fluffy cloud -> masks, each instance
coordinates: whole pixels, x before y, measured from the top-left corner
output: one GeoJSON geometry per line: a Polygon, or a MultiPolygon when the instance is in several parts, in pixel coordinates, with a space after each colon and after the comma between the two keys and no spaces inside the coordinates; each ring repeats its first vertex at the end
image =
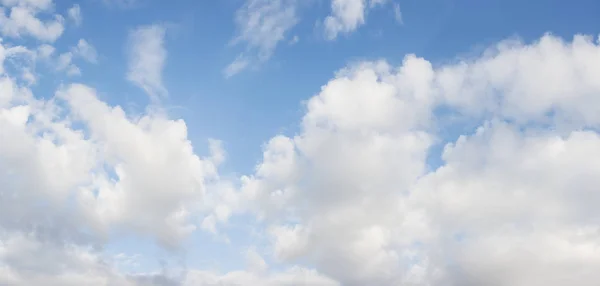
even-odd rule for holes
{"type": "MultiPolygon", "coordinates": [[[[341,70],[308,101],[296,136],[276,135],[265,144],[263,156],[254,173],[231,182],[218,175],[218,167],[226,158],[219,141],[208,141],[209,154],[200,157],[192,148],[185,121],[171,119],[156,106],[137,116],[101,101],[93,88],[80,84],[63,85],[51,99],[38,99],[18,75],[7,74],[5,65],[18,58],[52,58],[56,51],[48,44],[32,50],[21,46],[0,45],[0,255],[0,285],[501,285],[591,285],[600,278],[598,191],[600,164],[590,159],[600,154],[599,105],[600,44],[596,38],[578,35],[568,42],[547,34],[532,44],[505,40],[476,57],[438,66],[411,54],[396,68],[384,62],[360,63],[341,70]],[[203,229],[226,236],[229,221],[239,215],[259,233],[258,244],[246,250],[247,269],[222,273],[200,269],[186,269],[181,276],[167,273],[123,273],[116,267],[119,262],[102,252],[106,242],[124,231],[153,239],[167,249],[176,249],[190,233],[203,229]],[[443,149],[438,159],[435,149],[443,149]]],[[[153,96],[164,94],[161,76],[166,54],[163,44],[164,28],[150,25],[131,32],[129,79],[153,96]]],[[[49,1],[2,1],[10,9],[46,9],[49,1]]],[[[68,69],[75,51],[57,55],[68,69]]],[[[78,48],[78,56],[91,55],[78,48]]]]}
{"type": "Polygon", "coordinates": [[[150,96],[154,98],[167,95],[167,91],[163,85],[162,76],[162,71],[164,67],[167,54],[164,44],[164,39],[166,31],[165,27],[158,25],[140,27],[130,32],[129,37],[128,58],[128,66],[127,79],[145,91],[150,96]]]}
{"type": "MultiPolygon", "coordinates": [[[[48,100],[36,99],[30,89],[3,72],[0,78],[0,186],[0,282],[12,285],[43,285],[135,285],[132,279],[117,272],[102,256],[101,247],[113,231],[127,231],[152,237],[166,247],[177,247],[180,239],[196,227],[189,217],[202,197],[206,181],[216,177],[216,167],[223,159],[224,155],[216,140],[211,143],[212,154],[203,160],[193,152],[187,137],[185,122],[168,120],[159,110],[136,118],[128,117],[119,107],[110,107],[98,99],[91,88],[76,84],[62,87],[55,97],[48,100]]],[[[0,55],[6,59],[25,49],[0,47],[0,55]]],[[[45,46],[43,54],[52,54],[52,49],[45,46]]]]}
{"type": "MultiPolygon", "coordinates": [[[[123,273],[116,267],[119,263],[119,256],[112,258],[102,251],[107,241],[124,232],[152,238],[165,248],[172,249],[180,247],[180,242],[199,225],[198,212],[203,210],[202,202],[207,187],[218,180],[217,167],[226,157],[219,140],[209,140],[210,155],[199,158],[187,137],[186,123],[181,120],[170,120],[161,109],[149,109],[147,113],[135,116],[126,113],[119,107],[112,107],[100,100],[92,88],[79,84],[62,85],[53,98],[38,99],[27,86],[5,72],[4,66],[16,57],[23,56],[51,60],[56,49],[44,43],[35,52],[21,46],[0,45],[0,168],[0,273],[0,284],[19,285],[116,285],[120,286],[153,285],[198,285],[254,283],[276,285],[283,283],[293,284],[336,285],[333,281],[308,268],[294,267],[282,272],[269,271],[266,263],[256,251],[248,251],[249,269],[223,274],[208,271],[194,270],[185,271],[183,276],[174,276],[167,272],[145,273],[123,273]]],[[[69,52],[58,56],[67,68],[73,55],[69,52]]],[[[223,211],[219,211],[220,217],[224,217],[223,211]]]]}
{"type": "Polygon", "coordinates": [[[132,122],[120,108],[112,108],[97,100],[92,89],[75,85],[61,92],[60,97],[66,100],[71,108],[74,117],[86,124],[92,138],[102,149],[101,155],[105,164],[111,162],[115,177],[99,174],[95,179],[95,184],[86,188],[81,198],[81,202],[99,224],[122,224],[129,229],[134,229],[156,236],[164,245],[175,245],[182,236],[194,230],[195,226],[188,222],[188,216],[196,201],[201,199],[205,181],[216,175],[216,167],[210,159],[203,160],[193,153],[191,144],[187,139],[186,124],[182,121],[170,121],[159,114],[140,117],[132,122]]]}
{"type": "Polygon", "coordinates": [[[0,6],[0,33],[5,36],[18,38],[25,36],[31,36],[41,41],[54,42],[57,38],[61,36],[64,30],[64,18],[60,15],[51,13],[52,19],[44,21],[36,17],[41,13],[48,14],[53,4],[51,0],[6,0],[1,3],[4,7],[0,6]]]}
{"type": "Polygon", "coordinates": [[[50,0],[2,0],[0,3],[5,6],[9,7],[18,6],[25,6],[35,8],[35,9],[46,10],[52,7],[54,1],[50,0]]]}
{"type": "Polygon", "coordinates": [[[600,199],[595,188],[600,170],[595,162],[588,160],[600,151],[598,124],[600,86],[594,76],[599,73],[600,47],[595,38],[577,35],[570,43],[546,34],[539,41],[527,45],[517,41],[503,41],[478,57],[436,67],[424,59],[409,55],[400,67],[392,67],[383,62],[365,63],[344,69],[308,102],[300,133],[292,137],[276,136],[265,147],[264,158],[254,175],[242,178],[242,187],[238,192],[222,191],[222,203],[229,206],[232,213],[253,213],[266,224],[274,258],[285,263],[308,262],[322,273],[346,285],[558,285],[577,283],[585,286],[599,278],[594,269],[600,266],[598,247],[600,213],[593,207],[600,199]],[[444,147],[439,166],[429,164],[435,146],[444,147]],[[474,131],[464,131],[474,123],[481,126],[474,131]]]}
{"type": "Polygon", "coordinates": [[[337,282],[321,275],[315,271],[297,267],[295,267],[282,272],[266,276],[246,271],[240,271],[230,272],[224,275],[219,275],[212,272],[200,271],[189,272],[183,284],[185,286],[199,285],[214,286],[233,286],[241,285],[245,286],[258,285],[272,286],[281,285],[295,285],[318,286],[339,286],[337,282]]]}

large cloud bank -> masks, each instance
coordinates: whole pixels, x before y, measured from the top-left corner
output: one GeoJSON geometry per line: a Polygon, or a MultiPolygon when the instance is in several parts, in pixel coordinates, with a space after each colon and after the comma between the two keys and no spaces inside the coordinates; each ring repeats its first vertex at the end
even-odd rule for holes
{"type": "MultiPolygon", "coordinates": [[[[274,136],[264,145],[264,155],[255,172],[236,179],[219,175],[218,166],[225,158],[218,141],[210,141],[210,154],[197,155],[187,135],[186,122],[169,118],[159,108],[135,115],[101,101],[93,88],[80,84],[61,85],[54,96],[42,98],[32,94],[28,73],[13,73],[15,63],[34,63],[42,58],[41,49],[11,45],[5,39],[0,48],[0,285],[508,285],[595,285],[600,279],[600,190],[600,133],[600,47],[597,38],[579,35],[567,41],[548,34],[531,44],[505,40],[478,56],[437,66],[412,54],[399,66],[391,66],[384,61],[359,63],[341,70],[306,102],[306,110],[296,136],[274,136]],[[190,268],[177,278],[158,273],[122,273],[114,260],[103,255],[103,245],[122,231],[152,238],[166,249],[177,249],[192,232],[203,231],[226,236],[230,220],[242,216],[264,234],[261,254],[251,248],[246,255],[249,268],[226,273],[190,268]],[[271,268],[266,260],[285,266],[283,270],[271,268]]],[[[60,35],[61,18],[32,26],[17,24],[18,15],[34,16],[45,8],[42,2],[12,7],[4,0],[11,13],[4,19],[12,24],[2,34],[9,37],[27,33],[50,42],[60,35]]]]}

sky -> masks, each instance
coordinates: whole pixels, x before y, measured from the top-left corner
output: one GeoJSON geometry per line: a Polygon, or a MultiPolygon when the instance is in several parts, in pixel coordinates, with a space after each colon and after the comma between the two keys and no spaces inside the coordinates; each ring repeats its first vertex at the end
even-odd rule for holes
{"type": "Polygon", "coordinates": [[[236,0],[202,1],[180,0],[0,0],[0,285],[155,285],[159,286],[290,285],[525,286],[592,285],[600,279],[600,190],[600,164],[595,158],[600,155],[600,2],[592,0],[486,0],[236,0]]]}

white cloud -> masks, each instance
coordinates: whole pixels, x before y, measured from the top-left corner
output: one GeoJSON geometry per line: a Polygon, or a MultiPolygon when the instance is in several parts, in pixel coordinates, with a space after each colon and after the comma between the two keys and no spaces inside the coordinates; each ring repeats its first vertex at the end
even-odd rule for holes
{"type": "Polygon", "coordinates": [[[67,52],[59,55],[56,60],[56,64],[55,69],[58,71],[62,71],[66,72],[67,75],[72,76],[76,76],[81,75],[81,71],[80,70],[73,62],[73,55],[71,52],[67,52]]]}
{"type": "MultiPolygon", "coordinates": [[[[600,165],[595,159],[600,153],[600,84],[596,78],[600,71],[600,43],[592,37],[577,36],[569,43],[548,34],[533,44],[505,41],[476,57],[438,66],[409,54],[398,68],[383,62],[360,63],[341,70],[308,102],[296,136],[274,136],[264,147],[263,158],[253,174],[241,178],[239,184],[220,179],[217,169],[226,157],[219,141],[209,141],[210,154],[202,158],[193,151],[184,120],[172,120],[159,110],[133,115],[99,100],[94,89],[80,84],[64,85],[52,99],[38,99],[3,66],[12,60],[34,54],[45,59],[56,53],[49,44],[36,49],[0,44],[0,158],[0,285],[479,285],[592,285],[600,279],[599,191],[600,165]],[[247,269],[224,273],[190,268],[181,276],[173,277],[165,273],[122,273],[100,252],[114,233],[124,230],[159,241],[165,247],[174,248],[199,226],[218,234],[234,215],[256,217],[261,228],[256,248],[246,248],[247,269]],[[427,164],[434,145],[444,145],[439,169],[427,164]],[[480,126],[474,131],[464,131],[464,121],[480,126]],[[436,112],[439,107],[452,111],[454,117],[436,112]],[[267,262],[277,260],[283,267],[272,267],[267,262]]],[[[132,66],[143,71],[136,84],[153,91],[164,62],[163,31],[157,38],[151,27],[131,32],[148,49],[135,54],[132,66]]],[[[74,53],[58,54],[59,65],[68,71],[74,53]]],[[[142,48],[132,43],[132,52],[142,48]]]]}
{"type": "Polygon", "coordinates": [[[128,51],[128,66],[127,79],[145,91],[150,96],[155,98],[167,95],[167,91],[163,84],[162,73],[167,56],[167,52],[164,46],[164,39],[166,30],[165,27],[158,25],[140,27],[130,32],[129,36],[128,51]]]}
{"type": "Polygon", "coordinates": [[[42,21],[37,17],[39,13],[48,13],[53,4],[52,1],[45,0],[41,1],[35,0],[6,0],[1,3],[7,7],[0,7],[0,33],[5,36],[17,38],[25,36],[31,36],[41,41],[53,42],[62,35],[64,28],[64,19],[61,15],[53,14],[51,20],[42,21]]]}
{"type": "Polygon", "coordinates": [[[91,63],[97,63],[97,52],[93,45],[92,45],[85,40],[84,39],[80,39],[75,47],[72,48],[73,54],[76,56],[78,56],[91,63]]]}
{"type": "Polygon", "coordinates": [[[53,1],[51,0],[2,0],[0,3],[5,6],[9,7],[18,6],[24,6],[33,8],[41,10],[47,10],[53,7],[53,1]]]}
{"type": "Polygon", "coordinates": [[[600,135],[595,131],[600,123],[599,85],[595,77],[600,71],[593,63],[600,61],[600,44],[591,37],[577,36],[569,43],[547,34],[537,42],[527,45],[513,41],[502,42],[479,57],[437,67],[425,60],[409,55],[398,69],[381,62],[358,64],[342,71],[308,102],[300,133],[293,137],[276,136],[265,146],[264,157],[253,176],[243,177],[241,190],[233,195],[223,191],[221,203],[230,204],[233,214],[251,212],[267,225],[274,258],[290,263],[302,261],[314,266],[320,272],[346,285],[557,285],[571,284],[591,285],[600,278],[594,269],[600,267],[599,230],[596,224],[600,214],[594,206],[600,199],[600,195],[594,188],[600,175],[600,165],[587,159],[600,152],[600,135]],[[473,134],[469,132],[456,140],[440,136],[438,129],[460,130],[463,121],[480,120],[481,127],[473,134]],[[441,140],[447,140],[440,169],[433,169],[426,163],[432,147],[441,140]],[[442,106],[458,113],[457,120],[434,111],[442,106]]]}
{"type": "Polygon", "coordinates": [[[78,4],[74,4],[67,12],[68,16],[77,26],[81,25],[83,19],[82,16],[80,7],[78,4]]]}
{"type": "MultiPolygon", "coordinates": [[[[223,70],[225,76],[230,77],[250,67],[257,66],[270,59],[281,42],[286,41],[291,45],[297,43],[300,38],[296,35],[290,38],[288,34],[300,21],[298,11],[302,4],[314,4],[309,1],[305,3],[295,0],[246,0],[243,6],[236,11],[235,20],[237,28],[237,34],[231,42],[236,45],[243,43],[246,47],[245,51],[239,54],[237,58],[223,70]]],[[[331,0],[331,14],[324,21],[326,39],[333,40],[340,34],[349,34],[365,23],[366,12],[371,9],[387,4],[389,0],[331,0]]],[[[395,7],[395,18],[401,22],[399,7],[396,3],[395,7]]]]}
{"type": "MultiPolygon", "coordinates": [[[[113,238],[114,232],[126,231],[157,239],[164,247],[177,247],[182,239],[196,228],[196,218],[207,185],[218,178],[216,168],[226,157],[219,140],[209,140],[210,154],[204,159],[195,154],[188,139],[185,121],[168,119],[159,109],[134,117],[117,107],[111,107],[97,98],[94,90],[81,84],[63,85],[53,98],[37,99],[28,87],[20,85],[15,79],[2,73],[0,77],[0,137],[7,140],[0,140],[0,199],[0,284],[19,285],[110,285],[124,286],[153,285],[266,285],[296,284],[311,285],[338,285],[334,281],[306,268],[292,267],[282,271],[269,271],[264,259],[254,250],[247,251],[249,269],[220,274],[211,271],[189,270],[182,276],[172,276],[169,272],[146,273],[121,273],[118,268],[120,257],[108,258],[102,251],[107,239],[113,238]]],[[[0,46],[0,66],[4,66],[5,60],[25,48],[0,46]]],[[[52,46],[42,46],[39,53],[48,56],[54,54],[52,46]]],[[[226,219],[228,210],[219,207],[216,213],[218,220],[226,219]]]]}
{"type": "Polygon", "coordinates": [[[326,38],[330,40],[336,39],[339,34],[347,34],[356,30],[357,28],[365,23],[365,15],[368,9],[371,9],[379,5],[385,4],[388,0],[331,0],[331,15],[326,18],[324,22],[325,28],[326,38]]]}
{"type": "Polygon", "coordinates": [[[227,273],[223,275],[219,275],[212,272],[202,271],[190,271],[182,285],[187,286],[197,285],[218,286],[242,286],[263,285],[267,286],[286,285],[326,286],[339,286],[340,284],[329,278],[322,276],[316,271],[298,267],[294,267],[281,272],[268,275],[261,274],[245,271],[235,271],[227,273]]]}
{"type": "Polygon", "coordinates": [[[240,56],[224,69],[224,75],[228,78],[242,71],[247,68],[249,64],[249,60],[248,59],[241,56],[240,56]]]}
{"type": "Polygon", "coordinates": [[[394,3],[394,15],[396,22],[400,23],[398,24],[403,24],[403,19],[402,14],[400,9],[400,5],[398,3],[394,3]]]}
{"type": "Polygon", "coordinates": [[[81,58],[91,63],[97,63],[97,52],[93,46],[83,39],[79,39],[77,46],[71,47],[70,51],[59,54],[54,57],[56,50],[52,45],[45,44],[38,46],[35,55],[37,59],[42,60],[51,65],[56,71],[65,73],[69,76],[77,76],[81,75],[81,69],[73,62],[77,58],[81,58]]]}
{"type": "Polygon", "coordinates": [[[47,44],[43,44],[37,48],[37,56],[43,59],[47,59],[54,54],[55,50],[56,49],[52,46],[47,44]]]}
{"type": "Polygon", "coordinates": [[[117,178],[110,178],[100,174],[95,179],[95,184],[87,187],[81,198],[81,203],[87,206],[88,214],[101,226],[115,224],[155,236],[162,243],[167,246],[176,246],[179,240],[197,227],[189,221],[189,216],[203,195],[205,181],[216,175],[216,167],[211,160],[203,160],[193,153],[191,144],[187,139],[186,124],[180,120],[176,121],[168,120],[158,113],[142,117],[134,121],[129,120],[120,108],[112,108],[97,100],[92,90],[84,86],[72,86],[59,95],[68,102],[74,116],[88,127],[92,136],[103,148],[102,157],[112,164],[117,178]],[[144,216],[138,215],[145,212],[144,216]]]}
{"type": "Polygon", "coordinates": [[[298,23],[297,14],[297,4],[296,0],[246,0],[245,4],[237,10],[235,20],[238,32],[232,43],[237,44],[242,43],[246,45],[246,53],[241,54],[237,59],[226,68],[225,74],[229,77],[243,70],[252,62],[260,63],[269,59],[274,52],[278,44],[286,39],[286,34],[298,23]],[[245,63],[243,66],[239,63],[245,63]]]}

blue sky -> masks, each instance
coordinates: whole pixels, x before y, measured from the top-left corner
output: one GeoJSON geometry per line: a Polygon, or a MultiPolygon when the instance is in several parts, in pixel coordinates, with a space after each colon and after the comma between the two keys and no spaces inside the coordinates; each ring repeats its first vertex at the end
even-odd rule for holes
{"type": "MultiPolygon", "coordinates": [[[[1,72],[0,125],[3,142],[0,146],[0,183],[8,186],[0,194],[24,193],[0,203],[0,215],[0,285],[33,285],[50,278],[57,285],[236,285],[390,285],[439,285],[444,280],[458,285],[520,285],[524,280],[544,286],[571,266],[598,267],[600,252],[581,248],[597,246],[599,212],[587,204],[600,198],[593,187],[600,168],[585,159],[600,150],[598,107],[600,66],[600,2],[591,0],[558,1],[474,0],[231,0],[214,1],[88,0],[0,0],[1,72]],[[9,249],[34,249],[39,257],[56,257],[68,266],[61,272],[9,249]],[[49,203],[49,211],[20,212],[9,205],[27,207],[41,201],[49,203]],[[504,243],[508,251],[478,263],[498,245],[504,243]],[[543,264],[543,254],[558,247],[556,263],[543,264]],[[65,235],[41,238],[38,228],[65,235]],[[520,273],[518,259],[529,262],[529,273],[520,273]],[[497,277],[498,268],[514,273],[510,278],[497,277]],[[555,271],[557,276],[544,277],[540,273],[555,271]],[[68,275],[89,270],[89,276],[68,275]],[[15,227],[12,217],[24,223],[15,227]],[[97,257],[99,265],[85,257],[97,257]],[[14,244],[25,239],[27,246],[14,244]]],[[[591,271],[568,282],[595,281],[591,271]]]]}

